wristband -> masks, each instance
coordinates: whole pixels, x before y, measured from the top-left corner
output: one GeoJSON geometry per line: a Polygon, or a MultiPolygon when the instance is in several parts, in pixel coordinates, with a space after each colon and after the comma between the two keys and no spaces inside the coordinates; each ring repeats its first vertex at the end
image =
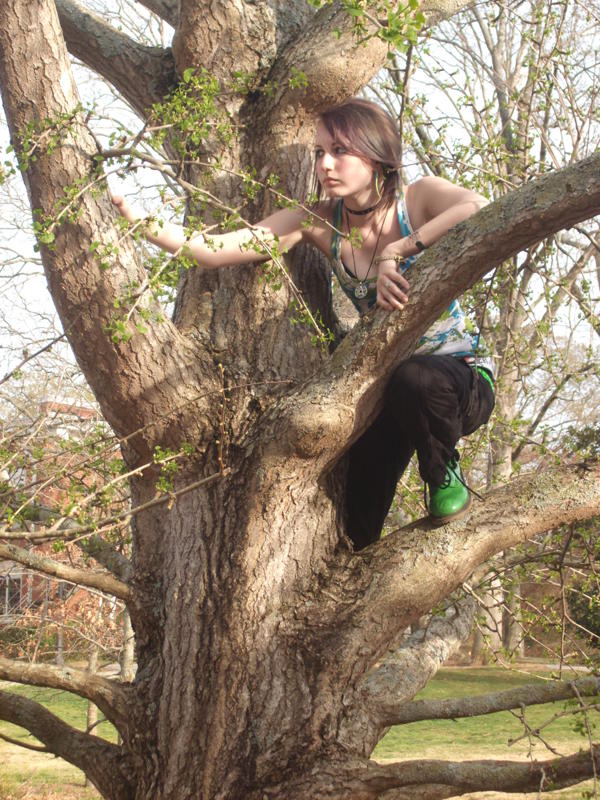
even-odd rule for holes
{"type": "Polygon", "coordinates": [[[414,245],[417,249],[417,252],[420,253],[426,249],[426,247],[420,239],[420,231],[417,229],[412,232],[407,238],[407,241],[414,245]]]}

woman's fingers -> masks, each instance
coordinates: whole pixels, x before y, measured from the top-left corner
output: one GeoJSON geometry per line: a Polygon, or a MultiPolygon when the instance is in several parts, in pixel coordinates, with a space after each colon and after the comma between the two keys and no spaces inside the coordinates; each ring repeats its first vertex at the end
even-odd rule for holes
{"type": "Polygon", "coordinates": [[[381,273],[378,280],[378,305],[387,310],[402,310],[408,301],[409,284],[404,277],[397,273],[387,275],[381,273]]]}
{"type": "Polygon", "coordinates": [[[378,292],[378,297],[377,301],[379,305],[387,310],[393,310],[395,309],[402,310],[406,304],[406,300],[403,300],[394,294],[388,289],[384,289],[378,292]]]}
{"type": "Polygon", "coordinates": [[[384,282],[384,289],[391,295],[397,299],[404,304],[408,302],[408,295],[407,291],[400,284],[400,283],[388,278],[385,278],[383,284],[384,282]]]}

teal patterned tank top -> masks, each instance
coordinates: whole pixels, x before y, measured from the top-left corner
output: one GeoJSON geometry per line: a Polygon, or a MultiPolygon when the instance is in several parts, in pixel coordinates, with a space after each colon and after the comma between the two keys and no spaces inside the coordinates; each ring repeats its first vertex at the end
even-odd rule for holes
{"type": "MultiPolygon", "coordinates": [[[[464,358],[476,357],[479,364],[493,373],[492,362],[480,337],[477,328],[465,315],[458,301],[454,300],[442,315],[426,332],[417,345],[415,354],[426,354],[451,355],[464,358]]],[[[341,259],[341,251],[343,216],[343,202],[340,198],[334,207],[333,218],[334,229],[331,242],[331,261],[333,270],[342,289],[362,316],[376,304],[376,276],[360,281],[346,268],[341,259]],[[361,289],[357,290],[361,285],[365,287],[366,293],[361,289]]],[[[407,213],[403,192],[397,192],[397,212],[403,238],[414,232],[407,213]]],[[[403,274],[414,265],[420,254],[416,254],[405,259],[399,268],[403,274]]]]}

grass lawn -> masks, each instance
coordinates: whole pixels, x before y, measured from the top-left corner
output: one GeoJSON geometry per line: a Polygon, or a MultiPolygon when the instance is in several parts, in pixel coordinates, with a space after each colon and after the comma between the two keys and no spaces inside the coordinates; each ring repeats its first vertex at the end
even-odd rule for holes
{"type": "MultiPolygon", "coordinates": [[[[392,728],[376,748],[374,757],[380,761],[424,758],[460,760],[484,758],[528,759],[530,750],[534,758],[542,760],[555,757],[539,742],[531,743],[526,739],[509,746],[507,741],[518,737],[523,732],[519,721],[507,711],[478,718],[451,721],[421,722],[392,728]]],[[[93,788],[84,788],[84,776],[78,769],[51,755],[31,752],[0,740],[0,800],[96,800],[99,796],[93,788]]],[[[494,668],[461,669],[445,668],[425,687],[418,698],[438,698],[499,691],[543,679],[535,676],[494,668]]],[[[86,722],[86,702],[66,692],[13,685],[0,684],[0,688],[5,688],[38,701],[73,726],[84,730],[86,722]]],[[[573,716],[554,721],[544,732],[544,737],[562,756],[587,748],[587,740],[575,730],[573,716]]],[[[530,727],[537,728],[563,708],[564,702],[532,708],[526,712],[530,727]]],[[[579,800],[590,796],[592,781],[577,787],[542,796],[564,800],[579,800]]],[[[36,742],[20,728],[0,722],[0,733],[32,743],[36,742]]],[[[116,741],[116,732],[108,722],[97,726],[97,734],[111,741],[116,741]]],[[[484,799],[516,798],[515,794],[480,793],[462,797],[484,799]]],[[[523,798],[537,798],[537,794],[519,796],[523,798]]]]}
{"type": "MultiPolygon", "coordinates": [[[[521,723],[510,711],[467,719],[426,721],[393,727],[380,742],[372,756],[380,761],[427,758],[432,759],[463,760],[500,758],[514,760],[527,760],[530,756],[539,761],[557,757],[538,740],[529,741],[527,737],[509,746],[508,742],[521,736],[524,730],[521,723]]],[[[500,691],[524,685],[545,678],[497,668],[443,668],[416,698],[423,699],[454,697],[500,691]]],[[[587,739],[576,730],[576,721],[582,718],[578,715],[554,720],[542,732],[544,739],[561,755],[567,755],[589,747],[587,739]]],[[[531,728],[537,729],[566,707],[564,701],[526,709],[526,719],[531,728]]],[[[593,795],[593,781],[560,792],[544,793],[543,797],[565,800],[582,800],[593,795]]],[[[516,798],[514,794],[489,793],[463,794],[464,798],[516,798]]],[[[592,735],[597,742],[600,719],[598,712],[591,712],[592,735]]],[[[524,798],[538,798],[538,793],[518,796],[524,798]]]]}

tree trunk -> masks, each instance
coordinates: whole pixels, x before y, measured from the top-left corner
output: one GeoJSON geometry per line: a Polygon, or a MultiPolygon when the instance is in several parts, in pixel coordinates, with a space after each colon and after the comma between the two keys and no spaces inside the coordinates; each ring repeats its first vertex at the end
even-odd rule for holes
{"type": "MultiPolygon", "coordinates": [[[[407,627],[430,612],[494,554],[560,522],[581,518],[600,509],[597,469],[568,468],[497,491],[465,519],[433,534],[426,522],[353,554],[342,525],[345,451],[377,414],[387,377],[453,297],[495,264],[534,240],[600,211],[598,157],[528,186],[456,229],[423,256],[404,315],[371,314],[330,355],[311,347],[309,336],[290,326],[289,289],[270,289],[254,268],[189,273],[181,288],[174,322],[154,321],[161,309],[150,304],[145,316],[132,309],[127,341],[111,342],[106,333],[125,287],[140,286],[146,279],[131,243],[121,243],[108,196],[85,194],[77,213],[56,227],[54,245],[40,244],[49,284],[77,359],[118,437],[130,471],[133,517],[131,570],[78,576],[82,584],[103,585],[127,602],[136,644],[137,675],[122,684],[74,671],[0,663],[0,675],[77,691],[95,702],[117,728],[123,745],[113,745],[71,729],[34,704],[0,694],[0,717],[26,726],[56,753],[79,765],[109,800],[235,800],[342,798],[373,800],[395,789],[409,797],[448,797],[450,785],[468,786],[483,771],[408,764],[383,767],[368,760],[378,739],[452,648],[467,636],[472,616],[458,611],[430,624],[421,638],[406,637],[407,627]],[[161,469],[154,458],[158,447],[179,452],[178,471],[166,493],[156,489],[161,469]],[[96,258],[97,242],[119,251],[107,270],[96,258]]],[[[383,62],[386,50],[379,39],[359,47],[346,16],[335,6],[307,13],[305,3],[249,2],[210,4],[181,0],[174,55],[179,72],[207,58],[219,74],[253,71],[260,86],[232,108],[245,134],[224,153],[228,166],[259,153],[258,131],[272,130],[269,148],[286,190],[308,185],[309,114],[354,92],[383,62]],[[304,94],[292,80],[293,68],[311,70],[309,88],[304,94]],[[260,25],[271,13],[273,22],[262,60],[260,25]],[[338,23],[340,39],[330,37],[338,23]]],[[[0,83],[13,139],[21,156],[32,207],[53,216],[64,189],[89,179],[97,148],[80,116],[54,2],[17,0],[0,9],[0,83]],[[58,146],[25,163],[26,129],[41,117],[69,119],[58,146]]],[[[586,770],[577,760],[567,762],[557,781],[586,770]]],[[[326,282],[322,280],[310,300],[323,300],[326,282]]],[[[146,4],[175,14],[172,2],[146,4]]],[[[230,185],[226,180],[222,199],[235,199],[230,185]]]]}
{"type": "MultiPolygon", "coordinates": [[[[92,702],[88,700],[87,711],[86,731],[92,735],[97,735],[98,711],[98,707],[92,702]]],[[[90,673],[94,674],[98,668],[98,664],[99,648],[97,644],[93,643],[90,647],[88,659],[87,670],[90,673]]],[[[85,784],[87,787],[91,783],[88,777],[86,775],[85,784]]]]}
{"type": "Polygon", "coordinates": [[[522,658],[525,654],[524,643],[524,630],[521,620],[521,604],[520,600],[521,588],[521,583],[512,576],[509,576],[511,580],[510,589],[505,592],[504,598],[505,612],[503,632],[504,636],[503,645],[510,657],[522,658]]]}
{"type": "Polygon", "coordinates": [[[126,682],[130,682],[134,679],[136,667],[135,664],[135,639],[130,616],[126,608],[123,612],[122,626],[123,634],[123,646],[120,655],[120,671],[121,679],[126,682]]]}
{"type": "Polygon", "coordinates": [[[63,583],[59,581],[57,592],[58,596],[57,609],[57,613],[61,619],[57,625],[56,642],[56,654],[55,661],[58,666],[64,666],[64,619],[62,618],[63,590],[63,583]]]}

